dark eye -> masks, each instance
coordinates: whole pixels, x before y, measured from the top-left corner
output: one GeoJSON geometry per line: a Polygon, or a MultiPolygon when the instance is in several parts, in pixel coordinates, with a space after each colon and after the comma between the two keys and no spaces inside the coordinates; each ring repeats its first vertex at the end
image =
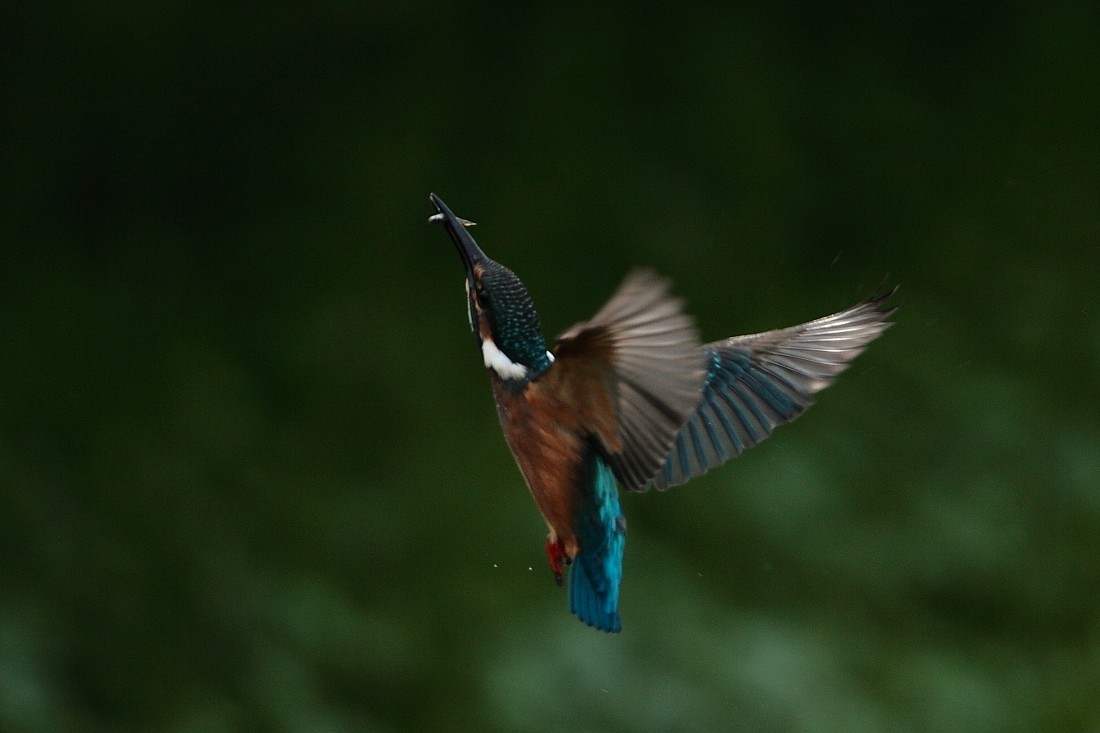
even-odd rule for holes
{"type": "Polygon", "coordinates": [[[475,287],[475,296],[479,306],[483,309],[487,309],[491,306],[487,290],[479,283],[475,287]]]}

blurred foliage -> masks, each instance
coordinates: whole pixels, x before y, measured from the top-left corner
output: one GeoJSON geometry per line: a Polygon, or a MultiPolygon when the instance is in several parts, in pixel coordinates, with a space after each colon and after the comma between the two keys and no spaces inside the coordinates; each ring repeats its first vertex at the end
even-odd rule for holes
{"type": "Polygon", "coordinates": [[[0,634],[0,731],[472,730],[1093,731],[1100,729],[1100,303],[1096,295],[1100,234],[1100,14],[1094,2],[749,6],[382,2],[301,5],[13,3],[1,11],[4,263],[0,276],[0,634]],[[801,420],[727,468],[667,494],[624,497],[630,525],[621,637],[595,633],[572,618],[544,563],[542,523],[504,446],[462,308],[460,264],[440,230],[427,224],[429,190],[478,223],[481,245],[527,280],[550,334],[592,313],[633,263],[672,275],[708,339],[791,324],[849,306],[884,278],[900,284],[898,324],[801,420]]]}

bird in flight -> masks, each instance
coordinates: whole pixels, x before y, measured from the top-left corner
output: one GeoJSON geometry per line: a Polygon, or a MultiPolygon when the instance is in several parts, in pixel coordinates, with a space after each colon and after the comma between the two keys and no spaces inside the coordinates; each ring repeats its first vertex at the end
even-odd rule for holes
{"type": "Polygon", "coordinates": [[[468,319],[484,361],[506,442],[549,529],[545,550],[557,584],[562,586],[564,566],[570,566],[568,596],[571,611],[584,623],[607,632],[620,632],[619,596],[626,531],[617,485],[631,492],[670,488],[715,468],[768,437],[773,429],[798,417],[813,403],[814,394],[831,384],[868,345],[890,326],[888,300],[893,291],[873,296],[845,310],[796,326],[702,344],[680,300],[670,295],[668,281],[647,270],[631,271],[609,301],[590,319],[568,328],[548,349],[531,296],[514,272],[485,255],[467,229],[474,223],[457,217],[437,195],[429,196],[437,212],[429,220],[442,223],[464,264],[468,319]]]}

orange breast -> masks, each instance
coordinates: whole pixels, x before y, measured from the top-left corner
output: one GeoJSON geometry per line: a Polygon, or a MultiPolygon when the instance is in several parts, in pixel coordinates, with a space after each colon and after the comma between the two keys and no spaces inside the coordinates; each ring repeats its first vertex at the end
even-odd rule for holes
{"type": "Polygon", "coordinates": [[[552,531],[563,544],[568,557],[574,557],[578,549],[573,525],[574,509],[578,494],[577,473],[584,451],[589,450],[581,420],[574,406],[531,383],[523,393],[511,394],[496,376],[491,375],[500,419],[506,440],[539,509],[552,531]]]}

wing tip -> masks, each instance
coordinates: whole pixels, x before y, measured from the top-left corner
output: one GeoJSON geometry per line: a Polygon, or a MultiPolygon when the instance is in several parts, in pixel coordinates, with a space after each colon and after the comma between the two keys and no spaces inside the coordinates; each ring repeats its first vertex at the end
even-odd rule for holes
{"type": "Polygon", "coordinates": [[[900,307],[890,302],[900,288],[900,284],[896,284],[891,287],[888,283],[889,275],[886,275],[876,288],[872,292],[860,305],[870,307],[879,314],[888,327],[894,324],[888,320],[900,307]]]}

